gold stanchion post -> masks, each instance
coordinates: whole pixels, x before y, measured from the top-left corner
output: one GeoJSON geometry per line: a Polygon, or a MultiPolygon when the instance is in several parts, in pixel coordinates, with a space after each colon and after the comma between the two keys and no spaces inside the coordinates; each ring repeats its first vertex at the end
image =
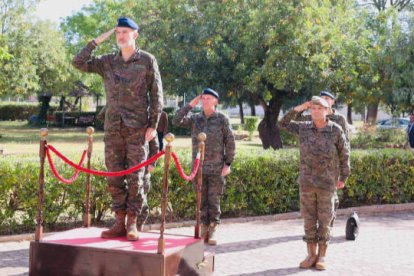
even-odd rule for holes
{"type": "Polygon", "coordinates": [[[202,179],[202,169],[204,158],[205,145],[205,141],[207,137],[205,133],[201,133],[198,135],[199,145],[200,160],[199,167],[197,173],[197,183],[196,198],[197,200],[196,205],[197,203],[196,210],[196,220],[195,233],[194,237],[196,238],[200,238],[200,219],[201,199],[202,179]]]}
{"type": "Polygon", "coordinates": [[[171,158],[172,146],[171,144],[174,139],[174,135],[170,133],[168,133],[164,138],[167,142],[166,148],[165,149],[164,164],[163,187],[163,194],[161,206],[161,214],[162,214],[160,230],[160,236],[158,242],[158,248],[157,253],[160,254],[164,254],[165,250],[165,244],[164,235],[165,223],[166,211],[168,196],[168,175],[170,163],[171,158]]]}
{"type": "MultiPolygon", "coordinates": [[[[84,222],[84,227],[90,227],[91,222],[90,213],[90,174],[87,174],[86,177],[85,205],[84,222]]],[[[93,127],[88,127],[86,130],[88,136],[87,161],[87,168],[90,169],[91,167],[91,158],[93,146],[93,137],[94,131],[95,131],[93,127]]]]}
{"type": "Polygon", "coordinates": [[[40,145],[39,149],[40,165],[39,177],[38,196],[38,207],[37,224],[35,236],[35,241],[39,241],[42,239],[43,231],[43,218],[42,209],[43,205],[44,183],[44,165],[46,153],[46,146],[47,142],[48,130],[47,128],[42,128],[40,131],[40,145]]]}

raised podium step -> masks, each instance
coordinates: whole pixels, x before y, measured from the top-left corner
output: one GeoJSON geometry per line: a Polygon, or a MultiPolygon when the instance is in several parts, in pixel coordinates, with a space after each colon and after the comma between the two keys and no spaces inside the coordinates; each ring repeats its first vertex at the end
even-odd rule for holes
{"type": "Polygon", "coordinates": [[[143,276],[198,275],[212,275],[214,268],[214,253],[204,253],[204,245],[202,240],[188,236],[164,234],[165,254],[157,254],[159,232],[140,232],[140,239],[136,241],[127,241],[126,238],[106,239],[100,238],[100,233],[106,229],[90,227],[92,228],[79,228],[51,235],[38,242],[33,241],[30,245],[30,258],[29,275],[80,275],[84,276],[89,275],[143,276]]]}

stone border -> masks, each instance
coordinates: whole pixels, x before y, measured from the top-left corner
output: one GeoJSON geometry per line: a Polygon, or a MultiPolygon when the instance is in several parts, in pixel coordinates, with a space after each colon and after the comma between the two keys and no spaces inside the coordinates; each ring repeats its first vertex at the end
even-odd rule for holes
{"type": "MultiPolygon", "coordinates": [[[[390,204],[366,206],[356,207],[352,207],[344,209],[338,209],[337,214],[339,216],[349,216],[354,211],[359,214],[372,215],[383,213],[401,212],[408,211],[414,211],[414,203],[406,203],[402,204],[390,204]]],[[[238,223],[242,223],[254,221],[269,221],[288,220],[301,218],[300,212],[291,212],[287,213],[271,215],[246,217],[222,219],[222,224],[238,223]]],[[[11,242],[30,241],[34,240],[34,233],[30,234],[26,234],[7,236],[0,236],[0,242],[11,242]]],[[[195,220],[188,221],[167,223],[165,226],[166,229],[195,226],[195,220]]],[[[149,225],[145,225],[144,231],[160,230],[160,224],[151,224],[149,225]]],[[[50,235],[53,233],[44,233],[44,236],[50,235]]]]}

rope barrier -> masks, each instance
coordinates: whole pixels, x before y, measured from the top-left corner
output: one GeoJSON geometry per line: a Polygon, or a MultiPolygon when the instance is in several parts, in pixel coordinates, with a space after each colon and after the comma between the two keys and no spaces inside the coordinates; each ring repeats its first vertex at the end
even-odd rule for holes
{"type": "MultiPolygon", "coordinates": [[[[56,168],[51,157],[49,150],[46,149],[47,158],[50,166],[55,177],[63,183],[66,184],[71,184],[78,178],[80,170],[76,170],[74,174],[70,179],[66,179],[64,178],[58,173],[56,168]]],[[[86,156],[87,150],[84,150],[82,154],[81,160],[79,162],[78,166],[81,166],[83,163],[86,156]]]]}
{"type": "Polygon", "coordinates": [[[197,173],[200,162],[200,156],[198,153],[195,160],[192,172],[191,173],[189,176],[185,175],[185,174],[176,154],[173,152],[172,151],[172,156],[176,165],[179,174],[184,180],[189,181],[193,180],[197,173]]]}
{"type": "MultiPolygon", "coordinates": [[[[87,151],[84,150],[79,164],[76,164],[70,160],[55,148],[51,145],[46,145],[46,152],[49,163],[53,173],[57,179],[66,184],[70,184],[77,179],[80,171],[90,174],[102,176],[121,176],[129,174],[146,166],[154,162],[164,154],[166,154],[164,150],[158,153],[146,161],[137,165],[126,170],[114,172],[108,172],[95,170],[82,167],[87,151]],[[70,179],[66,179],[59,175],[51,157],[50,150],[55,154],[67,164],[76,169],[75,173],[70,179]]],[[[184,172],[177,155],[173,151],[171,154],[173,158],[180,176],[182,178],[187,181],[193,180],[197,173],[199,167],[200,161],[200,157],[198,153],[191,173],[188,177],[184,172]]]]}
{"type": "Polygon", "coordinates": [[[109,172],[101,171],[90,169],[85,168],[74,163],[57,150],[52,146],[47,144],[46,148],[46,152],[50,150],[54,153],[65,162],[77,170],[90,174],[102,176],[121,176],[129,174],[146,166],[154,162],[165,153],[165,150],[161,151],[149,159],[144,162],[125,170],[114,172],[109,172]]]}

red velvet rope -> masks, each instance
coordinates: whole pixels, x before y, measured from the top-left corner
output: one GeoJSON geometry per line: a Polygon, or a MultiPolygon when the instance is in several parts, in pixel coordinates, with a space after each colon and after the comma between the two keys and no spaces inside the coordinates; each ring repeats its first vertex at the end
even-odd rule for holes
{"type": "Polygon", "coordinates": [[[179,174],[184,180],[189,181],[193,180],[195,176],[197,173],[200,161],[200,158],[198,154],[197,156],[194,163],[193,169],[190,175],[189,176],[185,175],[185,174],[176,154],[173,152],[172,151],[172,156],[175,162],[179,174]]]}
{"type": "MultiPolygon", "coordinates": [[[[49,151],[46,147],[46,152],[49,164],[55,177],[63,183],[66,184],[71,184],[78,178],[80,170],[76,170],[76,171],[73,176],[69,179],[66,179],[59,175],[53,162],[49,151]]],[[[81,166],[83,163],[86,156],[87,151],[85,149],[82,154],[81,160],[79,162],[78,166],[81,166]]]]}
{"type": "Polygon", "coordinates": [[[146,166],[154,162],[166,152],[164,150],[158,153],[146,161],[137,165],[126,170],[119,171],[115,172],[111,172],[99,171],[85,168],[76,164],[71,161],[58,151],[52,146],[51,145],[47,145],[46,147],[46,151],[50,150],[53,152],[60,158],[69,165],[71,166],[77,170],[90,174],[102,176],[121,176],[129,174],[146,166]]]}

